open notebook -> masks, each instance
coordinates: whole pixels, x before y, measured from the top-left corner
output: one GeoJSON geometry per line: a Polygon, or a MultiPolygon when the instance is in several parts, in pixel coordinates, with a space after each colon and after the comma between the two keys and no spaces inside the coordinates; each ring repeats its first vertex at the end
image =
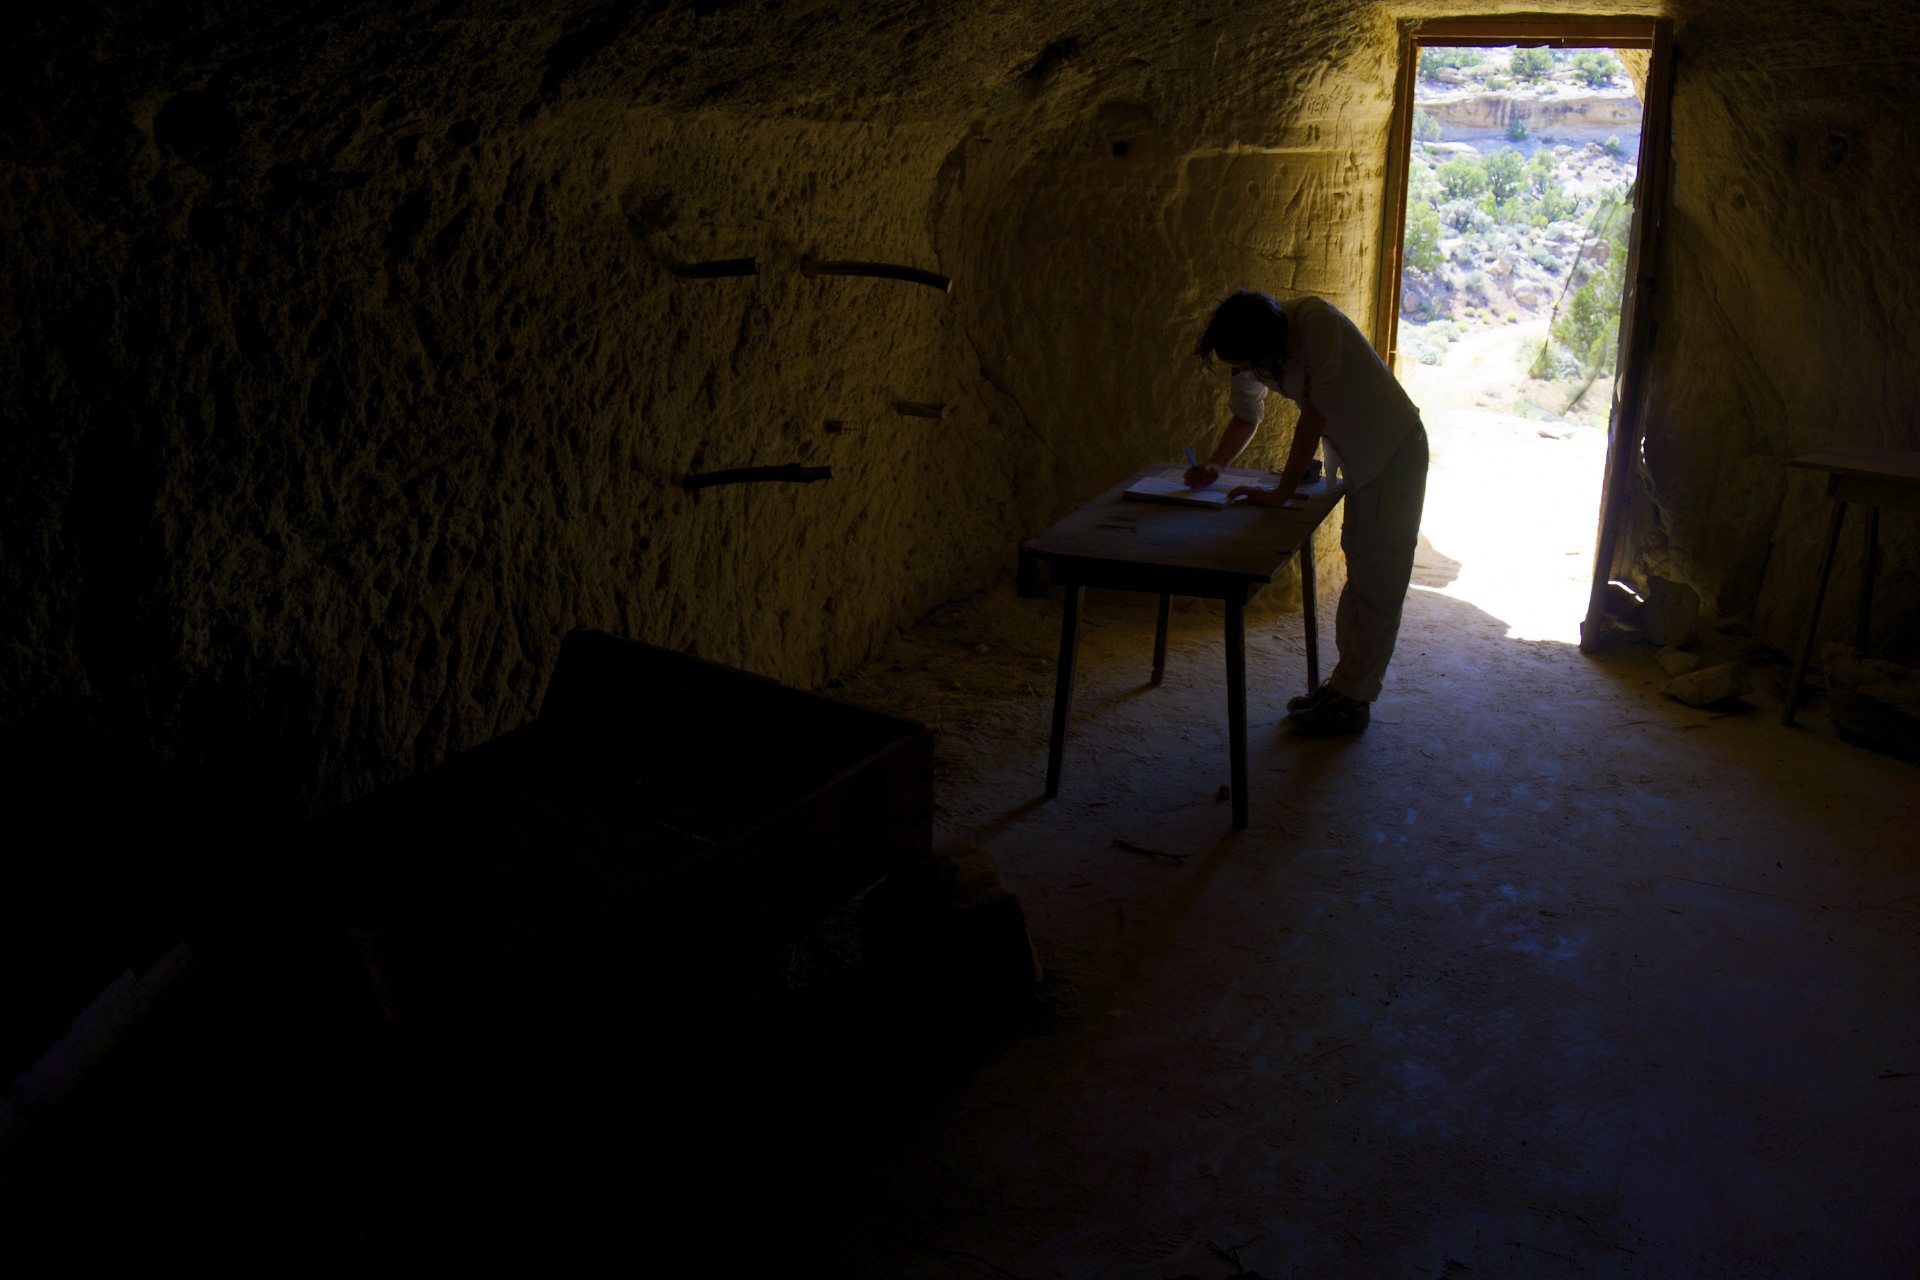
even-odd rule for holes
{"type": "MultiPolygon", "coordinates": [[[[1130,499],[1221,509],[1227,504],[1227,495],[1236,487],[1247,484],[1269,489],[1279,480],[1278,474],[1269,471],[1235,468],[1224,468],[1216,481],[1205,490],[1188,489],[1184,483],[1184,468],[1172,468],[1143,477],[1123,491],[1123,496],[1130,499]]],[[[1304,499],[1296,495],[1287,505],[1303,504],[1304,499]]]]}

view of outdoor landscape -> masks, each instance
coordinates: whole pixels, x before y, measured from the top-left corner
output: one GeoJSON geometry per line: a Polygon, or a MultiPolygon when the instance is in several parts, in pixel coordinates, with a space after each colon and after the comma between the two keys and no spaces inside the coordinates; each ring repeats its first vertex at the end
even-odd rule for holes
{"type": "Polygon", "coordinates": [[[1454,345],[1504,327],[1515,332],[1498,346],[1513,352],[1516,388],[1497,406],[1527,416],[1604,426],[1609,401],[1641,111],[1620,61],[1604,50],[1426,49],[1422,54],[1409,178],[1400,349],[1423,366],[1450,366],[1460,354],[1454,345]]]}
{"type": "Polygon", "coordinates": [[[1507,621],[1515,636],[1573,642],[1585,608],[1609,415],[1641,110],[1626,69],[1606,50],[1428,48],[1422,51],[1410,163],[1397,371],[1427,423],[1434,461],[1423,528],[1427,543],[1416,581],[1461,597],[1507,621]]]}

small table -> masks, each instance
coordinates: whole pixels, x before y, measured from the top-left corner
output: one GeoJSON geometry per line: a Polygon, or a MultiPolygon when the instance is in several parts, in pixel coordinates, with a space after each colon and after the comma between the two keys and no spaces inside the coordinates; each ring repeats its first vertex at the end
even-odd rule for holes
{"type": "Polygon", "coordinates": [[[1792,726],[1799,694],[1815,638],[1847,505],[1855,502],[1867,507],[1866,546],[1856,624],[1856,646],[1865,649],[1871,612],[1873,582],[1877,566],[1877,534],[1880,508],[1920,513],[1920,452],[1870,445],[1843,445],[1793,458],[1790,465],[1828,472],[1827,492],[1833,503],[1811,614],[1789,686],[1781,721],[1783,726],[1792,726]]]}
{"type": "Polygon", "coordinates": [[[1048,561],[1050,578],[1066,588],[1046,782],[1046,797],[1058,795],[1066,728],[1070,713],[1082,589],[1094,587],[1159,593],[1151,683],[1158,685],[1164,674],[1171,596],[1180,595],[1223,600],[1226,607],[1225,633],[1233,826],[1248,824],[1246,732],[1244,606],[1295,554],[1300,554],[1309,691],[1319,683],[1312,535],[1343,497],[1344,485],[1330,489],[1325,478],[1298,491],[1307,501],[1300,507],[1242,507],[1220,510],[1124,499],[1122,493],[1137,480],[1183,465],[1167,461],[1146,467],[1022,544],[1023,555],[1048,561]]]}

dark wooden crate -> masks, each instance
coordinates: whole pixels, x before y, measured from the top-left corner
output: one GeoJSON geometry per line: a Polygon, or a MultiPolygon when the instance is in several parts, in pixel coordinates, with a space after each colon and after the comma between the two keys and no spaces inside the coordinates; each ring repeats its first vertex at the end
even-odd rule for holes
{"type": "Polygon", "coordinates": [[[569,634],[536,721],[352,808],[327,825],[325,839],[346,874],[348,909],[369,968],[393,1016],[434,1018],[561,1009],[626,991],[648,996],[709,990],[750,970],[878,878],[927,857],[931,846],[931,733],[920,724],[845,704],[662,648],[587,630],[569,634]]]}

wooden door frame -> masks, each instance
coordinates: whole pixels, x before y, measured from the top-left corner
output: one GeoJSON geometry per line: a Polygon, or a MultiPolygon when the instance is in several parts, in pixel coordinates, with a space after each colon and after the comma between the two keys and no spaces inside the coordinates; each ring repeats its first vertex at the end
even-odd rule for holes
{"type": "Polygon", "coordinates": [[[1641,415],[1653,335],[1652,302],[1656,294],[1659,235],[1666,210],[1671,92],[1671,21],[1637,17],[1528,16],[1403,21],[1387,166],[1381,266],[1376,296],[1375,345],[1392,369],[1398,357],[1398,329],[1405,232],[1406,192],[1419,57],[1421,47],[1477,47],[1628,48],[1649,50],[1633,209],[1620,320],[1619,351],[1587,616],[1581,627],[1581,648],[1592,651],[1612,634],[1607,617],[1608,590],[1620,567],[1616,562],[1633,469],[1644,433],[1641,415]]]}

